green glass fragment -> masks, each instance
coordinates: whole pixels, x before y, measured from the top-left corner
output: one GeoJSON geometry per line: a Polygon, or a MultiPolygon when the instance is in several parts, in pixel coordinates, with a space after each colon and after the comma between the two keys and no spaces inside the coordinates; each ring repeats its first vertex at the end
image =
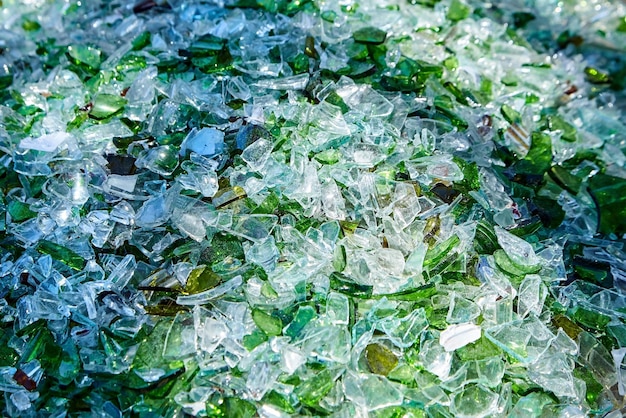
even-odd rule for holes
{"type": "Polygon", "coordinates": [[[252,212],[254,214],[274,214],[279,207],[280,203],[278,196],[274,193],[270,193],[264,200],[261,204],[256,207],[252,212]]]}
{"type": "Polygon", "coordinates": [[[78,65],[83,64],[92,69],[97,69],[100,67],[101,59],[101,51],[93,47],[79,44],[68,46],[68,54],[74,63],[78,65]]]}
{"type": "MultiPolygon", "coordinates": [[[[222,417],[226,418],[231,417],[252,418],[258,416],[256,408],[253,403],[237,397],[225,397],[219,406],[220,414],[210,413],[208,416],[212,418],[222,417]]],[[[213,408],[209,404],[210,401],[207,401],[207,412],[213,408]]]]}
{"type": "Polygon", "coordinates": [[[201,261],[211,265],[222,261],[229,256],[240,260],[244,259],[244,251],[240,239],[230,234],[219,233],[214,235],[211,242],[211,246],[204,250],[201,256],[201,261]]]}
{"type": "Polygon", "coordinates": [[[443,67],[439,65],[426,62],[426,61],[417,60],[416,62],[419,66],[419,72],[421,77],[424,81],[431,77],[431,76],[435,78],[440,79],[443,75],[443,67]]]}
{"type": "Polygon", "coordinates": [[[600,397],[604,389],[603,385],[596,380],[592,372],[588,368],[584,367],[576,367],[573,371],[573,375],[577,378],[585,382],[586,390],[585,396],[587,401],[592,408],[597,408],[600,397]]]}
{"type": "Polygon", "coordinates": [[[568,142],[575,142],[577,138],[577,132],[575,127],[566,121],[558,115],[548,115],[546,119],[548,129],[552,131],[561,131],[561,139],[562,139],[568,142]]]}
{"type": "Polygon", "coordinates": [[[36,335],[42,329],[46,328],[46,321],[42,319],[39,319],[15,331],[15,336],[20,338],[25,337],[36,335]]]}
{"type": "Polygon", "coordinates": [[[626,180],[622,178],[611,176],[604,174],[597,174],[588,181],[588,189],[597,207],[599,220],[598,225],[598,232],[606,234],[612,233],[621,234],[626,233],[626,180]]]}
{"type": "Polygon", "coordinates": [[[359,3],[348,3],[340,6],[341,10],[345,13],[351,15],[355,14],[359,8],[359,3]]]}
{"type": "Polygon", "coordinates": [[[479,106],[478,99],[469,91],[465,89],[461,90],[451,82],[447,81],[442,84],[455,98],[458,102],[466,106],[479,106]]]}
{"type": "Polygon", "coordinates": [[[369,368],[372,373],[386,376],[394,369],[398,362],[398,359],[390,349],[378,343],[372,343],[367,346],[365,350],[365,357],[369,368]]]}
{"type": "Polygon", "coordinates": [[[343,221],[339,221],[342,231],[345,234],[350,234],[355,232],[358,227],[359,223],[360,222],[356,221],[342,220],[343,221]]]}
{"type": "Polygon", "coordinates": [[[403,365],[398,365],[388,373],[387,378],[391,381],[398,382],[408,387],[415,387],[416,385],[414,373],[415,373],[415,368],[407,364],[401,364],[403,365]]]}
{"type": "Polygon", "coordinates": [[[437,293],[437,289],[433,283],[429,283],[422,286],[416,288],[404,290],[399,292],[392,293],[383,295],[376,295],[376,297],[384,297],[391,300],[404,301],[415,301],[426,300],[437,293]]]}
{"type": "Polygon", "coordinates": [[[446,258],[453,248],[457,246],[461,242],[459,237],[455,234],[446,240],[438,244],[433,248],[428,250],[425,256],[424,263],[424,268],[433,268],[435,267],[446,258]]]}
{"type": "Polygon", "coordinates": [[[626,325],[621,323],[617,324],[609,324],[606,329],[608,334],[617,342],[617,346],[621,348],[622,347],[626,347],[626,325]]]}
{"type": "Polygon", "coordinates": [[[89,116],[95,119],[102,120],[110,117],[121,111],[127,103],[127,100],[120,96],[108,94],[99,94],[94,101],[91,109],[89,112],[89,116]]]}
{"type": "Polygon", "coordinates": [[[517,77],[513,74],[508,73],[504,75],[501,79],[502,84],[506,86],[516,86],[518,85],[518,81],[517,77]]]}
{"type": "Polygon", "coordinates": [[[347,258],[345,246],[341,245],[336,246],[333,254],[333,258],[332,265],[336,272],[341,272],[345,269],[346,265],[346,260],[347,258]]]}
{"type": "Polygon", "coordinates": [[[552,164],[552,139],[547,135],[536,131],[531,134],[531,146],[526,156],[514,164],[513,168],[516,174],[539,175],[541,176],[549,170],[552,164]]]}
{"type": "Polygon", "coordinates": [[[264,395],[263,402],[268,404],[273,405],[288,413],[292,414],[296,412],[296,411],[289,399],[285,396],[273,390],[264,395]]]}
{"type": "Polygon", "coordinates": [[[330,287],[335,291],[346,294],[352,297],[361,298],[368,298],[372,296],[373,289],[372,285],[359,284],[347,276],[336,272],[331,274],[330,279],[330,287]]]}
{"type": "Polygon", "coordinates": [[[348,66],[336,72],[341,75],[346,75],[356,80],[365,78],[375,74],[376,70],[376,66],[373,62],[369,60],[363,61],[359,61],[351,59],[348,62],[348,66]]]}
{"type": "Polygon", "coordinates": [[[320,59],[319,55],[315,47],[315,38],[311,36],[307,36],[305,39],[305,43],[304,54],[309,57],[313,59],[318,60],[320,59]]]}
{"type": "Polygon", "coordinates": [[[246,349],[246,350],[251,351],[259,345],[268,340],[268,338],[266,333],[259,329],[255,329],[252,333],[244,336],[242,341],[243,345],[246,349]]]}
{"type": "Polygon", "coordinates": [[[532,93],[528,93],[526,96],[525,103],[527,104],[531,104],[538,103],[540,100],[540,98],[536,95],[532,93]]]}
{"type": "Polygon", "coordinates": [[[547,227],[554,228],[558,227],[562,222],[565,216],[565,212],[560,205],[555,205],[554,200],[548,197],[538,196],[533,201],[534,208],[533,211],[540,219],[543,225],[547,227]]]}
{"type": "Polygon", "coordinates": [[[523,28],[530,22],[536,18],[532,13],[524,12],[515,12],[512,14],[513,22],[513,26],[516,28],[523,28]]]}
{"type": "MultiPolygon", "coordinates": [[[[56,373],[63,358],[61,347],[55,342],[54,337],[47,327],[45,321],[38,321],[30,325],[26,333],[31,337],[23,349],[19,360],[22,364],[36,359],[40,361],[42,368],[49,373],[56,373]]],[[[24,329],[20,331],[26,331],[24,329]]]]}
{"type": "Polygon", "coordinates": [[[269,282],[264,282],[261,288],[261,295],[269,299],[274,299],[278,297],[278,293],[276,291],[269,282]]]}
{"type": "Polygon", "coordinates": [[[560,165],[555,165],[551,167],[549,173],[550,177],[560,186],[569,192],[575,195],[578,193],[582,183],[582,179],[570,173],[571,172],[560,165]]]}
{"type": "Polygon", "coordinates": [[[252,312],[252,317],[256,325],[264,332],[269,336],[277,336],[281,334],[283,326],[281,319],[258,309],[254,309],[252,312]]]}
{"type": "Polygon", "coordinates": [[[502,354],[502,350],[487,338],[483,335],[480,339],[461,348],[455,351],[456,355],[462,360],[466,362],[476,360],[480,360],[492,357],[501,356],[502,354]]]}
{"type": "Polygon", "coordinates": [[[326,10],[321,13],[320,17],[324,20],[331,23],[335,23],[334,22],[337,17],[337,13],[335,11],[331,10],[326,10]]]}
{"type": "Polygon", "coordinates": [[[155,325],[150,334],[142,338],[131,366],[131,372],[123,383],[128,387],[136,389],[141,389],[151,387],[158,387],[178,376],[183,373],[185,369],[183,361],[169,361],[163,358],[164,347],[172,324],[172,319],[162,319],[155,325]],[[153,372],[158,372],[158,379],[155,380],[151,377],[153,372]],[[151,376],[144,380],[143,376],[151,376]]]}
{"type": "Polygon", "coordinates": [[[317,406],[320,400],[330,392],[335,385],[334,379],[335,377],[333,372],[327,369],[321,371],[311,378],[303,382],[296,390],[297,395],[301,403],[307,406],[313,407],[317,406]]]}
{"type": "Polygon", "coordinates": [[[424,88],[424,84],[430,77],[441,78],[443,74],[443,67],[438,65],[431,64],[423,61],[414,60],[403,56],[398,62],[394,69],[386,71],[383,75],[380,82],[382,87],[387,90],[394,91],[411,91],[420,92],[424,88]]]}
{"type": "Polygon", "coordinates": [[[497,240],[493,226],[483,219],[481,219],[477,224],[474,242],[474,247],[478,254],[493,254],[494,251],[500,247],[497,240]]]}
{"type": "Polygon", "coordinates": [[[566,29],[559,34],[556,40],[557,44],[560,48],[565,48],[571,44],[575,46],[581,46],[584,41],[584,39],[581,35],[574,33],[570,30],[566,29]]]}
{"type": "Polygon", "coordinates": [[[143,157],[143,166],[148,168],[150,170],[163,176],[171,176],[178,166],[179,162],[179,151],[178,147],[171,145],[162,145],[164,146],[159,146],[146,151],[143,157]]]}
{"type": "Polygon", "coordinates": [[[147,66],[146,58],[137,54],[131,53],[123,56],[118,62],[115,68],[118,72],[122,72],[139,71],[147,66]]]}
{"type": "Polygon", "coordinates": [[[480,83],[479,91],[475,92],[477,97],[482,104],[486,104],[488,102],[493,99],[493,83],[490,79],[483,76],[480,83]]]}
{"type": "Polygon", "coordinates": [[[513,262],[503,249],[498,249],[493,253],[495,261],[498,267],[505,272],[510,275],[514,277],[522,277],[528,274],[538,273],[541,269],[541,265],[523,265],[513,262]]]}
{"type": "Polygon", "coordinates": [[[233,58],[229,51],[226,47],[214,55],[197,57],[195,55],[191,60],[192,64],[201,71],[207,74],[226,71],[233,68],[233,58]]]}
{"type": "Polygon", "coordinates": [[[222,278],[210,268],[205,266],[201,266],[194,269],[189,275],[185,287],[185,293],[190,294],[196,294],[212,288],[216,286],[221,282],[222,278]]]}
{"type": "Polygon", "coordinates": [[[60,383],[64,385],[68,385],[79,375],[81,368],[81,362],[75,345],[70,342],[67,342],[62,345],[63,353],[62,360],[59,366],[57,377],[60,383]]]}
{"type": "Polygon", "coordinates": [[[360,61],[367,59],[369,55],[369,50],[367,45],[362,43],[357,43],[355,42],[347,47],[346,53],[350,59],[360,61]]]}
{"type": "Polygon", "coordinates": [[[380,29],[372,27],[366,27],[359,29],[353,33],[353,37],[355,42],[367,44],[371,44],[375,45],[384,43],[386,38],[387,34],[386,32],[380,29]]]}
{"type": "Polygon", "coordinates": [[[626,33],[626,16],[624,16],[619,19],[619,25],[618,25],[616,30],[619,32],[624,33],[626,33]]]}
{"type": "Polygon", "coordinates": [[[300,307],[296,313],[293,319],[285,329],[284,334],[285,336],[293,338],[297,338],[308,323],[317,316],[315,310],[310,306],[306,305],[300,307]]]}
{"type": "Polygon", "coordinates": [[[291,16],[300,11],[308,10],[311,5],[311,0],[238,0],[244,3],[236,6],[241,7],[245,6],[250,7],[260,7],[270,12],[274,13],[278,12],[286,15],[291,16]]]}
{"type": "Polygon", "coordinates": [[[320,163],[330,165],[335,164],[339,161],[341,157],[341,153],[338,149],[331,148],[318,153],[313,158],[320,163]]]}
{"type": "Polygon", "coordinates": [[[603,84],[608,83],[612,80],[610,80],[609,74],[608,74],[597,69],[592,67],[585,67],[584,71],[586,78],[590,83],[597,84],[603,84]]]}
{"type": "Polygon", "coordinates": [[[457,22],[464,19],[468,17],[471,11],[471,8],[460,0],[452,0],[447,12],[446,17],[453,22],[457,22]]]}
{"type": "Polygon", "coordinates": [[[41,111],[43,110],[36,106],[29,106],[21,105],[17,110],[17,112],[23,116],[32,116],[38,113],[43,112],[41,111]]]}
{"type": "Polygon", "coordinates": [[[88,112],[78,109],[75,111],[76,115],[73,120],[68,123],[67,126],[67,131],[69,132],[78,129],[84,122],[88,120],[89,116],[88,112]]]}
{"type": "Polygon", "coordinates": [[[547,69],[552,68],[550,63],[542,62],[528,62],[530,63],[526,63],[522,64],[522,67],[527,67],[538,68],[547,69]]]}
{"type": "Polygon", "coordinates": [[[517,111],[508,105],[504,104],[503,106],[502,104],[500,111],[505,120],[510,124],[517,124],[521,123],[521,114],[517,111]]]}
{"type": "Polygon", "coordinates": [[[167,74],[181,74],[187,71],[190,67],[188,60],[183,60],[176,58],[171,58],[159,61],[156,65],[162,77],[161,79],[166,81],[171,77],[167,74]]]}
{"type": "Polygon", "coordinates": [[[599,312],[588,309],[578,306],[577,306],[568,311],[568,312],[573,320],[586,327],[589,328],[601,331],[605,329],[607,324],[611,321],[610,317],[599,312]]]}
{"type": "Polygon", "coordinates": [[[319,227],[320,223],[318,220],[311,218],[304,217],[300,219],[296,222],[295,228],[300,232],[304,233],[311,228],[315,228],[319,227]]]}
{"type": "MultiPolygon", "coordinates": [[[[346,113],[350,110],[349,108],[342,98],[334,91],[333,91],[326,97],[325,101],[340,108],[342,113],[346,113]]],[[[325,151],[330,151],[332,150],[334,152],[339,150],[329,149],[325,151]]]]}
{"type": "Polygon", "coordinates": [[[443,62],[443,66],[447,69],[451,71],[453,71],[457,69],[459,65],[458,59],[454,56],[448,56],[443,62]]]}
{"type": "Polygon", "coordinates": [[[420,5],[428,7],[433,7],[442,0],[407,0],[408,3],[412,5],[420,5]]]}
{"type": "Polygon", "coordinates": [[[553,317],[552,322],[556,328],[562,328],[565,333],[572,339],[575,340],[578,338],[579,334],[585,331],[579,326],[573,322],[566,316],[561,314],[558,314],[553,317]]]}
{"type": "Polygon", "coordinates": [[[10,215],[13,222],[21,222],[34,217],[37,216],[37,213],[30,210],[30,206],[26,203],[15,200],[11,200],[7,206],[7,210],[10,215]]]}
{"type": "Polygon", "coordinates": [[[132,50],[136,51],[144,48],[150,44],[151,40],[151,32],[147,31],[144,31],[136,37],[133,40],[131,44],[132,46],[132,50]]]}
{"type": "Polygon", "coordinates": [[[87,78],[85,82],[85,86],[88,91],[92,93],[97,93],[100,89],[100,87],[109,84],[116,77],[117,73],[112,70],[94,70],[88,73],[81,73],[81,77],[87,78]]]}
{"type": "Polygon", "coordinates": [[[426,413],[422,406],[410,406],[393,406],[380,409],[374,411],[369,415],[373,418],[423,418],[427,417],[426,413]]]}
{"type": "Polygon", "coordinates": [[[435,104],[436,112],[432,117],[433,119],[442,121],[452,125],[462,130],[467,129],[468,123],[465,119],[455,112],[451,110],[454,106],[451,100],[448,96],[441,95],[435,97],[434,104],[435,104]]]}
{"type": "MultiPolygon", "coordinates": [[[[169,145],[180,146],[186,137],[187,133],[183,132],[172,132],[172,133],[160,136],[156,139],[159,145],[169,145]]],[[[131,140],[133,142],[139,140],[146,139],[139,136],[135,136],[131,137],[126,137],[125,141],[131,140]]],[[[130,143],[124,142],[126,146],[130,143]]],[[[120,138],[120,140],[124,140],[124,138],[120,138]]]]}
{"type": "Polygon", "coordinates": [[[10,367],[14,366],[19,358],[19,354],[13,348],[8,345],[9,337],[9,332],[3,329],[0,329],[0,367],[10,367]]]}
{"type": "Polygon", "coordinates": [[[576,264],[576,260],[574,260],[574,271],[579,278],[588,282],[594,283],[604,287],[608,286],[609,288],[613,286],[612,278],[609,273],[608,266],[604,267],[597,268],[594,266],[588,266],[576,264]]]}
{"type": "Polygon", "coordinates": [[[452,201],[461,194],[459,191],[452,187],[441,183],[437,183],[431,188],[430,192],[437,196],[440,199],[446,203],[452,203],[452,201]]]}
{"type": "Polygon", "coordinates": [[[25,31],[30,32],[36,31],[40,29],[41,29],[41,25],[36,21],[27,19],[22,23],[22,27],[25,31]]]}
{"type": "Polygon", "coordinates": [[[0,63],[0,90],[4,90],[12,85],[14,76],[12,66],[4,63],[0,63]]]}
{"type": "Polygon", "coordinates": [[[197,39],[193,41],[189,48],[185,51],[180,51],[181,54],[185,56],[204,57],[206,56],[215,55],[225,47],[227,40],[210,34],[206,34],[201,36],[197,39]]]}
{"type": "Polygon", "coordinates": [[[288,62],[293,71],[295,75],[305,73],[309,71],[309,58],[305,53],[301,53],[292,58],[294,59],[288,62]]]}
{"type": "Polygon", "coordinates": [[[74,270],[83,270],[86,264],[86,260],[75,252],[68,248],[47,240],[40,240],[36,248],[40,253],[49,255],[54,259],[61,262],[74,270]]]}
{"type": "Polygon", "coordinates": [[[281,48],[277,45],[276,45],[271,48],[270,48],[268,52],[267,57],[268,58],[270,63],[277,64],[283,63],[282,62],[282,53],[281,48]]]}

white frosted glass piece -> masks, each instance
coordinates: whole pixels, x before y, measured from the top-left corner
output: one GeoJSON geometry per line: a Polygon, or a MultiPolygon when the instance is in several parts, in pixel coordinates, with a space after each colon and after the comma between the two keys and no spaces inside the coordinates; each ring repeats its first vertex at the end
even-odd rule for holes
{"type": "Polygon", "coordinates": [[[481,337],[481,327],[477,325],[467,323],[465,324],[457,324],[449,326],[446,330],[442,331],[440,335],[440,343],[446,351],[450,352],[465,346],[477,340],[481,337]]]}

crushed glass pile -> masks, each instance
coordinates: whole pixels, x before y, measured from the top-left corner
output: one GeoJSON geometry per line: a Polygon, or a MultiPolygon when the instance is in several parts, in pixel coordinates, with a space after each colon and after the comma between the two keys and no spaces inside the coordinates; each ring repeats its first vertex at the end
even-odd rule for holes
{"type": "Polygon", "coordinates": [[[490,4],[471,0],[305,0],[147,1],[2,0],[0,12],[0,409],[9,417],[132,416],[287,417],[291,416],[378,417],[621,417],[626,391],[626,155],[626,4],[613,1],[509,1],[490,4]]]}

